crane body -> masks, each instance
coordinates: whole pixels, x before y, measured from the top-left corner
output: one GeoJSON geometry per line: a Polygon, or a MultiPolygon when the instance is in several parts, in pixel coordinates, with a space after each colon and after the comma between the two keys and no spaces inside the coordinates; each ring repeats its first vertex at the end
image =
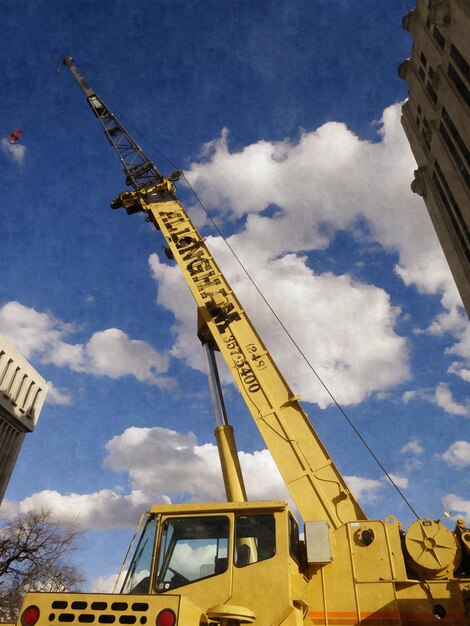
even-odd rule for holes
{"type": "MultiPolygon", "coordinates": [[[[206,245],[178,199],[174,183],[177,175],[163,176],[77,70],[70,57],[63,59],[80,85],[123,165],[129,190],[122,192],[111,204],[113,209],[124,208],[128,214],[142,213],[164,236],[166,256],[177,263],[196,302],[198,335],[215,367],[215,350],[221,354],[275,462],[304,523],[303,539],[293,513],[286,502],[252,502],[247,500],[230,425],[226,422],[222,399],[221,421],[216,430],[228,502],[198,504],[152,505],[120,593],[114,594],[27,594],[18,626],[60,626],[64,624],[150,624],[158,626],[198,626],[211,624],[223,626],[298,626],[323,625],[414,626],[442,620],[453,626],[470,626],[470,532],[460,518],[454,531],[434,519],[417,519],[406,532],[392,514],[381,520],[368,520],[259,336],[206,245]]],[[[215,373],[214,395],[221,394],[221,386],[215,373]]]]}

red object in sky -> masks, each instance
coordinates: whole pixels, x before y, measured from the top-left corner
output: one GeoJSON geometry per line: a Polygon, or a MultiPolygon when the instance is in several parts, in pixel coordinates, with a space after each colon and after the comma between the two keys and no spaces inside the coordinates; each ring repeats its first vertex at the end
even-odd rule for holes
{"type": "Polygon", "coordinates": [[[20,135],[22,130],[21,128],[11,132],[10,141],[10,143],[14,144],[14,143],[20,139],[20,135]]]}

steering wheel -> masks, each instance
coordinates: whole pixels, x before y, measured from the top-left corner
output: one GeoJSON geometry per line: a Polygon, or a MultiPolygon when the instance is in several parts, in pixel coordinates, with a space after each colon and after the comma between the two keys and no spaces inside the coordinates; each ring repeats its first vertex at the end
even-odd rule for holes
{"type": "Polygon", "coordinates": [[[180,584],[181,583],[188,583],[191,581],[190,580],[180,573],[174,569],[170,567],[166,568],[174,575],[172,579],[172,582],[180,584]]]}

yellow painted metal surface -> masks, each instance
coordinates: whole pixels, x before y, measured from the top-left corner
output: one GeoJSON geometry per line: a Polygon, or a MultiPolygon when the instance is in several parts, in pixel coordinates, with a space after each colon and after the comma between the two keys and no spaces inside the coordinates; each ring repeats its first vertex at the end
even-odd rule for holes
{"type": "MultiPolygon", "coordinates": [[[[323,521],[329,526],[332,558],[327,562],[307,562],[301,549],[293,553],[290,511],[284,502],[193,503],[182,505],[154,505],[149,513],[159,521],[152,567],[147,578],[150,592],[142,595],[50,594],[27,594],[24,607],[36,602],[42,617],[36,626],[61,626],[65,624],[115,624],[158,625],[158,613],[167,607],[173,610],[177,619],[175,626],[243,626],[317,626],[418,626],[442,621],[450,626],[470,626],[470,578],[457,575],[462,555],[470,550],[470,535],[462,520],[454,534],[434,520],[418,520],[405,535],[395,516],[388,516],[384,521],[367,519],[276,366],[205,245],[180,204],[173,196],[173,186],[168,180],[160,186],[121,194],[122,205],[132,213],[142,209],[166,239],[169,252],[180,266],[197,304],[201,339],[213,343],[221,352],[304,520],[323,521]],[[162,540],[162,525],[166,520],[219,515],[231,520],[225,570],[183,583],[176,591],[156,586],[158,542],[162,540]],[[275,521],[275,551],[263,560],[254,538],[236,538],[236,520],[251,515],[271,515],[275,521]],[[244,545],[252,555],[242,565],[234,558],[244,545]]],[[[233,468],[234,500],[244,500],[244,492],[236,493],[237,470],[233,468]]],[[[228,457],[235,454],[228,437],[221,446],[228,457]]]]}
{"type": "Polygon", "coordinates": [[[36,626],[72,624],[103,624],[151,626],[155,626],[157,616],[164,609],[172,610],[180,623],[197,625],[207,623],[207,619],[201,609],[187,598],[183,598],[179,595],[154,596],[106,594],[85,594],[29,593],[26,598],[21,614],[30,606],[35,606],[39,608],[40,616],[36,626]]]}
{"type": "MultiPolygon", "coordinates": [[[[135,590],[144,582],[144,594],[27,594],[23,610],[32,605],[39,608],[40,619],[34,626],[101,624],[149,626],[239,626],[250,623],[254,626],[420,626],[441,621],[449,626],[470,626],[470,532],[460,520],[454,533],[435,520],[417,520],[405,535],[394,515],[383,520],[368,520],[323,445],[251,323],[204,242],[177,199],[172,181],[162,178],[153,164],[128,136],[142,160],[139,167],[127,162],[127,183],[139,191],[125,191],[112,204],[113,208],[124,207],[129,214],[143,211],[167,241],[166,254],[176,260],[197,304],[199,338],[220,350],[304,521],[316,521],[324,531],[312,534],[319,543],[328,537],[328,549],[310,550],[311,564],[298,541],[296,526],[285,502],[246,502],[237,464],[225,463],[227,492],[236,502],[153,506],[149,514],[154,542],[150,568],[142,568],[130,589],[135,590]],[[193,580],[170,567],[177,546],[163,528],[177,534],[181,519],[197,530],[190,538],[182,532],[183,554],[200,553],[199,572],[193,580]],[[267,517],[276,541],[263,553],[263,535],[236,533],[248,517],[267,517]],[[210,519],[222,520],[225,535],[218,535],[212,564],[206,563],[206,546],[197,532],[210,519]],[[160,611],[170,609],[176,616],[175,624],[159,623],[160,611]],[[151,170],[157,184],[141,188],[142,175],[151,170]],[[165,578],[168,571],[180,580],[165,578]]],[[[94,93],[68,57],[64,60],[83,89],[96,116],[111,123],[104,130],[111,143],[112,133],[126,134],[110,111],[94,93]]],[[[231,435],[221,431],[222,458],[236,455],[231,435]]]]}
{"type": "Polygon", "coordinates": [[[160,185],[137,192],[124,192],[120,197],[121,204],[131,212],[138,204],[165,237],[169,250],[181,269],[198,307],[200,323],[199,332],[201,338],[215,343],[232,372],[235,381],[267,445],[303,519],[327,519],[333,529],[349,521],[366,517],[311,425],[296,396],[291,391],[201,237],[178,200],[172,196],[171,182],[165,181],[160,185]]]}

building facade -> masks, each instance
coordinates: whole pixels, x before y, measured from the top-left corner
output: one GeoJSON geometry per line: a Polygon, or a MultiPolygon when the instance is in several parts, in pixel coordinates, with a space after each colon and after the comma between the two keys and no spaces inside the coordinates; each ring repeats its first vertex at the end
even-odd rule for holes
{"type": "Polygon", "coordinates": [[[412,56],[399,66],[399,75],[409,84],[409,97],[402,110],[402,123],[418,165],[411,189],[423,197],[468,315],[470,316],[470,4],[469,0],[417,0],[417,6],[403,18],[403,26],[413,37],[412,56]]]}
{"type": "Polygon", "coordinates": [[[47,392],[46,382],[38,373],[13,347],[7,340],[0,335],[0,504],[2,501],[26,433],[33,431],[37,423],[47,392]]]}

